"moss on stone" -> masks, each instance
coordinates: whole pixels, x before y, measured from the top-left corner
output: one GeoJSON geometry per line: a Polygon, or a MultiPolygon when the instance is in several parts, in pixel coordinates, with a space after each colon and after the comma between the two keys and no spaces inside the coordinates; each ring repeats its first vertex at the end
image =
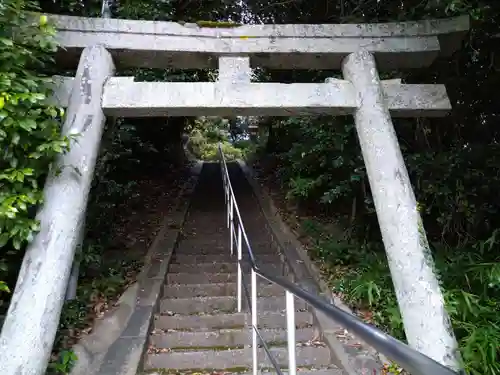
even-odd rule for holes
{"type": "Polygon", "coordinates": [[[232,325],[224,324],[225,325],[217,326],[213,326],[212,328],[213,330],[217,330],[240,329],[244,329],[248,328],[247,326],[243,325],[236,324],[232,325]]]}
{"type": "Polygon", "coordinates": [[[226,21],[197,21],[196,23],[199,27],[214,28],[232,28],[242,26],[242,24],[226,21]]]}
{"type": "Polygon", "coordinates": [[[181,346],[171,347],[170,349],[173,351],[222,351],[239,349],[243,349],[245,345],[225,346],[196,346],[192,345],[190,346],[181,346]]]}
{"type": "Polygon", "coordinates": [[[150,374],[154,373],[163,375],[180,374],[184,375],[201,374],[211,374],[217,372],[217,373],[221,372],[226,373],[243,373],[248,372],[252,369],[242,366],[234,367],[221,369],[209,368],[195,368],[179,370],[180,369],[154,369],[144,372],[144,374],[150,374]]]}

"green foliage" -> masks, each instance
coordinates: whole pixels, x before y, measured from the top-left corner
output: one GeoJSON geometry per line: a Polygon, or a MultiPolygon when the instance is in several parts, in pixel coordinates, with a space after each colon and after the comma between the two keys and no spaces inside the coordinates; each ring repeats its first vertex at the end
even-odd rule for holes
{"type": "MultiPolygon", "coordinates": [[[[500,321],[498,317],[500,294],[499,282],[500,256],[498,209],[494,196],[500,185],[500,181],[493,167],[499,160],[496,141],[491,141],[489,148],[466,141],[466,133],[449,146],[443,142],[439,146],[439,152],[430,149],[431,136],[442,139],[437,130],[430,131],[430,125],[419,119],[416,131],[412,122],[404,121],[396,122],[410,175],[419,199],[419,208],[424,218],[430,239],[434,242],[434,255],[445,294],[446,302],[458,340],[467,371],[473,375],[499,373],[500,321]],[[484,183],[484,176],[488,176],[488,182],[484,183]]],[[[304,230],[315,241],[310,252],[325,265],[325,273],[334,289],[345,296],[346,300],[361,311],[370,310],[369,321],[374,322],[398,338],[404,339],[403,327],[385,254],[382,246],[372,199],[351,120],[346,118],[330,118],[310,117],[273,121],[268,135],[267,146],[275,161],[274,177],[280,181],[287,191],[286,197],[304,207],[314,208],[317,216],[335,215],[349,230],[344,241],[327,234],[330,230],[313,222],[303,222],[304,230]]]]}
{"type": "Polygon", "coordinates": [[[361,157],[355,147],[348,147],[356,144],[354,129],[352,122],[343,122],[341,118],[326,118],[322,117],[312,118],[289,118],[274,125],[280,133],[280,137],[290,140],[291,146],[289,150],[281,154],[280,158],[289,168],[284,169],[283,178],[288,181],[290,189],[288,193],[288,198],[315,196],[321,191],[321,201],[325,203],[332,203],[343,196],[351,194],[355,186],[359,185],[364,176],[364,171],[361,157]]]}
{"type": "Polygon", "coordinates": [[[242,159],[245,153],[245,148],[251,144],[243,141],[234,142],[234,143],[229,142],[230,135],[229,132],[229,120],[218,118],[202,117],[195,120],[191,126],[188,146],[189,151],[198,159],[208,161],[214,161],[219,159],[218,149],[218,145],[221,144],[222,151],[228,160],[242,159]]]}
{"type": "Polygon", "coordinates": [[[251,148],[255,145],[254,144],[251,140],[243,139],[245,140],[237,140],[233,142],[233,146],[241,150],[246,150],[251,148]]]}
{"type": "MultiPolygon", "coordinates": [[[[287,191],[286,197],[302,206],[313,207],[318,216],[334,214],[349,230],[344,239],[328,234],[330,230],[314,221],[303,221],[303,230],[314,241],[310,253],[324,265],[325,274],[334,290],[343,295],[350,304],[364,313],[368,310],[369,321],[375,323],[397,338],[404,339],[403,327],[384,250],[381,241],[368,183],[351,119],[310,117],[281,120],[272,123],[268,141],[273,147],[277,167],[273,172],[275,178],[280,180],[287,191]]],[[[409,142],[403,142],[407,163],[419,200],[419,207],[427,225],[430,239],[434,241],[434,256],[445,294],[446,301],[468,374],[499,374],[500,322],[498,315],[500,308],[500,234],[496,217],[498,209],[494,203],[492,186],[498,186],[499,181],[490,166],[499,161],[493,145],[490,153],[453,145],[444,151],[435,152],[415,143],[410,145],[419,152],[409,152],[409,142]],[[491,176],[486,186],[482,180],[485,174],[491,176]]],[[[403,134],[409,129],[402,122],[398,130],[403,134]]]]}
{"type": "MultiPolygon", "coordinates": [[[[49,86],[51,79],[41,73],[52,63],[52,54],[57,49],[53,38],[55,31],[47,22],[45,15],[33,21],[29,16],[29,11],[37,10],[35,2],[18,0],[5,0],[0,3],[0,148],[2,155],[0,162],[0,279],[5,279],[9,273],[8,260],[28,242],[32,239],[39,226],[31,213],[32,209],[42,202],[43,181],[55,156],[67,150],[69,144],[68,139],[61,137],[60,128],[60,118],[62,111],[57,108],[45,104],[45,100],[50,94],[49,86]]],[[[8,285],[4,282],[0,282],[0,292],[8,292],[8,285]]]]}
{"type": "Polygon", "coordinates": [[[75,364],[76,364],[77,358],[73,351],[69,350],[64,350],[60,352],[56,361],[50,363],[48,371],[48,374],[53,374],[62,375],[69,374],[75,364]]]}
{"type": "Polygon", "coordinates": [[[223,153],[226,158],[226,160],[231,160],[242,159],[243,155],[243,151],[239,148],[235,148],[231,143],[225,142],[221,144],[221,148],[223,153]]]}
{"type": "MultiPolygon", "coordinates": [[[[448,310],[459,341],[462,354],[468,373],[476,375],[483,374],[497,374],[500,370],[498,359],[500,343],[500,318],[497,313],[500,309],[500,262],[482,262],[486,258],[490,258],[489,253],[500,245],[499,231],[495,231],[487,240],[478,242],[473,249],[468,247],[458,248],[442,248],[437,254],[437,268],[443,287],[448,310]]],[[[397,338],[404,339],[403,327],[385,255],[382,246],[373,244],[362,244],[354,240],[348,241],[336,239],[326,234],[320,223],[308,220],[302,223],[302,228],[314,241],[311,251],[312,255],[326,265],[325,273],[332,288],[337,292],[343,294],[347,302],[364,312],[371,311],[368,315],[370,321],[383,328],[397,338]]]]}
{"type": "Polygon", "coordinates": [[[498,4],[493,0],[480,1],[476,0],[405,0],[401,2],[395,1],[376,1],[363,2],[359,0],[344,0],[340,1],[322,0],[316,0],[312,2],[294,2],[291,8],[289,2],[278,2],[270,3],[265,0],[248,0],[246,4],[253,16],[260,21],[270,23],[352,23],[397,21],[447,17],[463,14],[468,14],[475,20],[488,18],[496,16],[490,12],[498,4]]]}

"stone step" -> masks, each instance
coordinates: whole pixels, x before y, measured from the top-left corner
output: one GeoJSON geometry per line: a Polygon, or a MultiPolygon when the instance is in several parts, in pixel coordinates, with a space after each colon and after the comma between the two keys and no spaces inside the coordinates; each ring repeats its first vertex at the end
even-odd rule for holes
{"type": "MultiPolygon", "coordinates": [[[[243,328],[247,326],[251,323],[251,316],[247,313],[243,312],[241,313],[209,315],[176,315],[172,316],[166,315],[156,315],[154,321],[154,329],[193,331],[205,330],[228,329],[243,328]]],[[[286,327],[286,317],[284,312],[260,312],[258,319],[258,324],[259,328],[266,328],[273,329],[286,327]]],[[[300,311],[295,313],[296,328],[310,327],[313,323],[313,316],[308,312],[300,311]]]]}
{"type": "Polygon", "coordinates": [[[195,235],[204,234],[208,235],[215,234],[224,234],[229,233],[226,223],[225,217],[221,219],[217,218],[213,215],[206,215],[206,214],[199,218],[195,218],[192,220],[188,220],[185,224],[183,233],[186,235],[195,235]]]}
{"type": "MultiPolygon", "coordinates": [[[[144,369],[191,369],[195,368],[202,369],[232,369],[240,367],[250,367],[252,364],[252,353],[251,348],[214,351],[196,351],[174,352],[154,354],[147,354],[145,362],[144,369]]],[[[296,360],[298,366],[328,366],[331,362],[329,350],[325,347],[296,347],[296,360]]],[[[274,347],[269,349],[279,366],[287,367],[288,361],[288,352],[287,348],[279,347],[274,347]]],[[[263,349],[259,347],[258,352],[259,364],[270,369],[272,365],[263,349]]]]}
{"type": "Polygon", "coordinates": [[[233,263],[200,263],[194,266],[192,265],[176,264],[171,263],[168,272],[171,273],[232,273],[237,272],[236,258],[233,263]]]}
{"type": "MultiPolygon", "coordinates": [[[[219,254],[230,254],[230,244],[229,240],[223,241],[208,242],[207,240],[201,240],[197,241],[191,240],[187,241],[185,240],[180,243],[176,253],[182,255],[201,255],[208,254],[206,255],[219,254]]],[[[262,244],[251,242],[252,252],[255,254],[275,254],[278,252],[273,248],[271,247],[269,243],[262,244]]],[[[246,248],[245,247],[243,253],[247,253],[246,248]]],[[[235,245],[234,249],[236,249],[235,245]]]]}
{"type": "MultiPolygon", "coordinates": [[[[183,298],[174,298],[162,299],[160,302],[160,314],[171,312],[175,314],[192,315],[202,313],[227,312],[236,312],[237,306],[237,300],[235,296],[221,296],[217,297],[205,297],[183,298]]],[[[257,301],[257,308],[261,311],[280,311],[285,310],[285,296],[277,297],[259,297],[257,301]]],[[[305,302],[301,300],[295,299],[295,310],[302,310],[306,308],[305,302]]]]}
{"type": "MultiPolygon", "coordinates": [[[[234,256],[233,262],[221,263],[201,263],[194,265],[174,264],[170,264],[169,273],[195,273],[193,274],[202,273],[237,273],[237,260],[234,256]]],[[[283,275],[283,265],[279,264],[266,264],[261,267],[277,275],[283,275]]],[[[250,266],[248,262],[244,262],[247,263],[243,265],[243,269],[245,273],[250,273],[250,266]]]]}
{"type": "Polygon", "coordinates": [[[207,247],[214,248],[212,247],[221,248],[229,246],[230,241],[229,234],[225,235],[219,234],[212,234],[204,236],[197,236],[189,235],[187,231],[183,232],[184,236],[182,240],[179,244],[180,247],[207,247]]]}
{"type": "MultiPolygon", "coordinates": [[[[184,248],[180,248],[177,250],[177,254],[183,256],[220,256],[225,256],[230,257],[231,260],[233,256],[236,256],[237,251],[235,246],[232,256],[229,247],[222,249],[208,249],[196,248],[192,249],[184,248]]],[[[259,259],[264,256],[276,256],[279,254],[275,249],[269,248],[261,250],[253,251],[254,258],[259,259]]],[[[242,256],[244,259],[249,257],[248,252],[243,248],[242,256]]]]}
{"type": "Polygon", "coordinates": [[[217,232],[216,230],[208,231],[208,233],[189,232],[185,230],[182,233],[183,235],[181,244],[186,244],[190,245],[194,244],[199,245],[203,244],[208,245],[212,245],[216,246],[225,244],[230,242],[229,231],[217,232]]]}
{"type": "MultiPolygon", "coordinates": [[[[229,252],[223,254],[201,255],[190,255],[174,253],[172,264],[186,264],[190,265],[195,264],[205,263],[234,262],[236,255],[231,256],[229,252]]],[[[266,254],[264,255],[259,255],[257,261],[262,264],[273,263],[280,263],[281,261],[279,254],[266,254]]],[[[248,256],[244,256],[244,258],[248,258],[248,256]]]]}
{"type": "Polygon", "coordinates": [[[207,221],[207,216],[213,218],[214,222],[220,222],[221,226],[226,224],[227,217],[227,213],[223,201],[218,201],[210,203],[216,203],[210,205],[206,207],[201,207],[200,203],[196,206],[192,206],[193,209],[191,210],[190,215],[187,216],[187,222],[190,224],[201,224],[207,221]],[[207,215],[208,212],[211,215],[207,215]]]}
{"type": "Polygon", "coordinates": [[[205,284],[216,283],[237,282],[237,273],[210,273],[206,274],[198,273],[200,274],[188,273],[168,273],[166,281],[167,285],[176,284],[205,284]]]}
{"type": "MultiPolygon", "coordinates": [[[[200,221],[203,216],[208,212],[212,213],[212,216],[216,217],[220,220],[226,220],[227,210],[224,205],[224,200],[223,195],[219,195],[219,188],[214,195],[214,191],[210,191],[204,190],[203,194],[205,199],[207,191],[210,195],[210,202],[198,200],[198,204],[196,206],[192,206],[191,215],[188,216],[191,222],[200,221]]],[[[220,188],[222,192],[222,184],[220,188]]]]}
{"type": "Polygon", "coordinates": [[[185,226],[183,233],[186,239],[204,239],[213,240],[223,238],[229,240],[229,230],[225,226],[225,222],[213,222],[210,218],[210,221],[205,220],[204,223],[196,224],[191,225],[193,226],[185,226]]]}
{"type": "Polygon", "coordinates": [[[252,235],[248,237],[253,238],[255,234],[259,234],[261,239],[267,238],[264,236],[270,236],[270,232],[266,225],[266,219],[262,217],[252,217],[253,215],[245,215],[243,212],[243,223],[245,231],[248,235],[252,235]]]}
{"type": "MultiPolygon", "coordinates": [[[[252,330],[248,328],[246,329],[239,329],[196,332],[172,332],[156,331],[150,337],[151,344],[156,348],[184,349],[189,347],[204,348],[210,349],[215,347],[219,348],[223,347],[227,348],[244,347],[252,344],[252,330]]],[[[287,338],[287,331],[284,329],[263,329],[259,331],[268,346],[286,346],[287,338]]],[[[314,330],[311,328],[296,329],[296,342],[306,342],[314,338],[314,330]]]]}
{"type": "MultiPolygon", "coordinates": [[[[172,284],[164,286],[163,297],[168,298],[181,298],[198,297],[221,296],[235,296],[237,293],[237,283],[213,283],[211,284],[172,284]]],[[[263,282],[259,285],[258,292],[258,296],[282,296],[285,292],[280,286],[269,283],[265,284],[263,282]]]]}
{"type": "MultiPolygon", "coordinates": [[[[331,366],[327,368],[327,367],[317,369],[309,368],[311,367],[301,368],[297,368],[297,373],[300,375],[343,375],[345,374],[340,368],[331,366]]],[[[272,371],[267,369],[260,371],[260,375],[277,375],[276,371],[272,371]]],[[[280,369],[284,375],[288,375],[288,369],[280,369]]],[[[238,375],[254,375],[251,371],[249,372],[241,373],[238,375]]],[[[155,375],[154,373],[149,375],[155,375]]]]}
{"type": "MultiPolygon", "coordinates": [[[[318,369],[309,367],[297,367],[297,371],[298,375],[344,375],[347,374],[337,367],[333,367],[333,366],[317,368],[318,369]]],[[[226,375],[232,374],[245,375],[254,375],[250,368],[247,369],[242,367],[241,368],[233,369],[230,371],[216,371],[222,369],[210,369],[212,374],[222,372],[226,375]],[[241,372],[244,370],[246,372],[241,372]]],[[[259,375],[277,375],[277,371],[271,371],[271,369],[263,369],[259,371],[259,375]]],[[[165,375],[164,371],[159,370],[162,372],[152,371],[154,372],[149,371],[141,373],[141,375],[165,375]]],[[[192,375],[199,374],[199,369],[191,369],[192,371],[187,370],[182,373],[188,375],[192,375]]],[[[288,369],[284,368],[279,369],[283,375],[288,375],[288,369]]]]}
{"type": "Polygon", "coordinates": [[[215,246],[215,245],[180,244],[179,245],[176,251],[176,255],[192,256],[201,255],[230,255],[230,249],[229,244],[223,244],[215,246]]]}

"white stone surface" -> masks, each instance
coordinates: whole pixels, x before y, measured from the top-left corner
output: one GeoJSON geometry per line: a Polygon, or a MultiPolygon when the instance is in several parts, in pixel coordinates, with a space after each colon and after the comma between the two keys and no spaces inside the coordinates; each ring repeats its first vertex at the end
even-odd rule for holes
{"type": "MultiPolygon", "coordinates": [[[[373,56],[367,51],[360,51],[346,58],[343,68],[344,77],[353,83],[358,101],[360,105],[354,115],[358,137],[373,197],[378,220],[403,321],[407,340],[410,346],[438,362],[454,369],[458,369],[457,344],[444,304],[444,300],[434,270],[432,257],[420,215],[417,209],[417,204],[390,115],[384,102],[384,95],[373,56]]],[[[416,369],[407,368],[408,372],[413,373],[416,369]]],[[[388,85],[393,88],[398,85],[388,85]]],[[[425,369],[419,369],[423,374],[425,369]]]]}
{"type": "Polygon", "coordinates": [[[54,83],[52,88],[53,92],[52,91],[52,96],[47,99],[48,104],[55,105],[65,108],[69,107],[68,106],[69,100],[73,86],[74,78],[72,77],[56,76],[52,76],[54,83]]]}
{"type": "Polygon", "coordinates": [[[65,298],[67,301],[76,299],[80,268],[80,258],[82,254],[83,248],[83,243],[85,236],[85,219],[79,229],[77,244],[75,251],[75,255],[67,287],[66,292],[65,298]]]}
{"type": "MultiPolygon", "coordinates": [[[[401,84],[402,82],[403,81],[399,78],[394,79],[383,80],[380,82],[384,85],[389,84],[401,84]]],[[[348,82],[350,82],[345,80],[333,77],[330,77],[325,79],[325,83],[348,82]]]]}
{"type": "Polygon", "coordinates": [[[37,215],[42,227],[27,248],[16,285],[0,337],[0,374],[33,375],[44,375],[58,326],[81,226],[83,223],[87,202],[105,119],[101,106],[101,96],[105,80],[115,71],[111,56],[104,48],[97,46],[84,49],[73,85],[63,128],[64,135],[80,134],[77,142],[73,142],[70,151],[59,157],[44,186],[44,203],[37,215]]]}
{"type": "MultiPolygon", "coordinates": [[[[345,80],[336,80],[326,84],[311,84],[247,83],[230,84],[226,82],[212,83],[183,83],[135,82],[129,77],[114,77],[109,79],[105,86],[102,103],[104,111],[108,116],[133,117],[170,116],[289,116],[299,114],[326,114],[337,115],[353,113],[357,105],[354,89],[351,83],[345,80]]],[[[384,96],[391,114],[398,117],[411,117],[422,116],[435,117],[444,116],[452,109],[444,85],[410,85],[398,84],[396,79],[382,82],[384,96]]],[[[53,100],[63,106],[67,103],[68,91],[72,78],[58,79],[59,84],[56,88],[53,100]]]]}
{"type": "Polygon", "coordinates": [[[246,57],[220,56],[219,61],[218,77],[217,81],[221,83],[231,84],[240,83],[250,83],[252,75],[252,70],[250,66],[250,57],[246,57]]]}
{"type": "Polygon", "coordinates": [[[87,18],[51,15],[50,19],[55,22],[58,31],[57,38],[66,51],[60,51],[64,56],[77,55],[82,48],[100,43],[109,49],[120,63],[129,66],[165,68],[170,66],[184,69],[217,67],[217,58],[222,55],[249,55],[253,66],[263,66],[285,69],[340,69],[342,58],[360,49],[366,49],[376,54],[379,67],[385,69],[419,67],[431,64],[443,46],[450,50],[456,49],[469,27],[468,17],[450,19],[415,22],[375,24],[307,25],[251,25],[228,28],[216,28],[200,27],[195,24],[181,24],[172,22],[87,18]],[[447,44],[440,44],[440,38],[446,38],[447,44]]]}
{"type": "Polygon", "coordinates": [[[103,107],[106,113],[112,115],[119,112],[121,116],[141,117],[146,116],[203,116],[289,116],[301,113],[322,113],[343,114],[351,112],[356,106],[351,85],[298,84],[260,83],[245,84],[241,83],[229,85],[225,83],[161,83],[139,82],[126,85],[116,85],[112,79],[106,86],[103,98],[103,107]]]}
{"type": "Polygon", "coordinates": [[[412,37],[441,35],[467,31],[469,27],[469,16],[464,16],[445,19],[381,23],[347,24],[270,24],[246,25],[225,28],[201,27],[194,23],[187,23],[183,24],[176,22],[114,19],[108,18],[93,18],[59,15],[50,15],[50,20],[56,22],[57,30],[89,30],[95,32],[122,32],[146,34],[158,34],[200,37],[219,37],[223,38],[240,37],[279,37],[292,38],[296,37],[329,38],[342,36],[351,37],[395,37],[408,36],[412,37]]]}

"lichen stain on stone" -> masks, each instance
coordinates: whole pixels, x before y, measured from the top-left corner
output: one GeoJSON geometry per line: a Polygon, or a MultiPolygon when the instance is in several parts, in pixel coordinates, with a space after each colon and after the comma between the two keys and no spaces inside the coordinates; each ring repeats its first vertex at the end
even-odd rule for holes
{"type": "Polygon", "coordinates": [[[90,67],[86,65],[83,70],[81,82],[82,95],[83,95],[85,104],[90,104],[91,100],[91,91],[92,89],[91,84],[90,71],[90,67]]]}
{"type": "Polygon", "coordinates": [[[70,134],[71,132],[71,130],[74,129],[75,124],[76,120],[76,115],[75,113],[72,117],[72,118],[69,128],[70,134]]]}
{"type": "MultiPolygon", "coordinates": [[[[27,281],[29,277],[32,281],[36,280],[41,268],[41,262],[38,262],[33,270],[33,257],[29,256],[26,259],[26,267],[21,272],[23,273],[20,276],[16,289],[21,290],[19,291],[24,291],[24,285],[27,281]]],[[[16,311],[18,304],[19,300],[12,300],[12,311],[16,311]]]]}
{"type": "Polygon", "coordinates": [[[442,307],[442,311],[443,323],[446,329],[446,331],[450,333],[453,332],[451,319],[450,318],[448,314],[444,305],[443,303],[442,307]]]}
{"type": "Polygon", "coordinates": [[[81,133],[85,133],[86,131],[92,124],[93,119],[94,115],[86,115],[84,119],[83,126],[81,132],[81,133]]]}
{"type": "Polygon", "coordinates": [[[396,169],[394,173],[394,177],[399,181],[404,188],[406,188],[406,182],[400,169],[398,169],[400,168],[396,169]]]}
{"type": "Polygon", "coordinates": [[[40,272],[40,271],[42,267],[42,262],[37,262],[35,266],[33,274],[34,278],[36,278],[40,272]]]}

